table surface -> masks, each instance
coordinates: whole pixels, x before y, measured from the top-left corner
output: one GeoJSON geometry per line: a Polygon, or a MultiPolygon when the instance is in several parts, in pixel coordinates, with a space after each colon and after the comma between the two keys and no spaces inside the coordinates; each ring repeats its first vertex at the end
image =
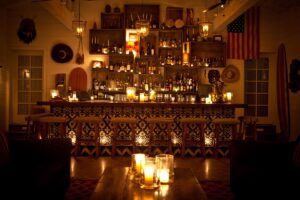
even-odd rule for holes
{"type": "Polygon", "coordinates": [[[202,200],[206,200],[207,198],[205,193],[191,169],[187,168],[175,168],[174,170],[175,174],[174,183],[170,184],[160,185],[160,187],[154,190],[149,190],[141,189],[139,185],[133,181],[133,176],[130,172],[130,167],[114,167],[112,168],[106,168],[97,185],[90,199],[113,200],[184,200],[189,199],[202,200]]]}

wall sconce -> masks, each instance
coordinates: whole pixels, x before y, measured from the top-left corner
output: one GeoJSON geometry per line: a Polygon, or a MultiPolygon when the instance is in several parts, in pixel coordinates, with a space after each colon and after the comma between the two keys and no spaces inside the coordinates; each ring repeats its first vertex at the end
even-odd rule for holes
{"type": "Polygon", "coordinates": [[[207,39],[209,36],[212,29],[212,23],[210,22],[201,22],[199,25],[200,33],[201,37],[205,39],[207,39]]]}
{"type": "Polygon", "coordinates": [[[29,79],[30,77],[30,70],[26,69],[24,69],[24,77],[25,79],[29,79]]]}
{"type": "Polygon", "coordinates": [[[149,35],[150,23],[151,22],[145,19],[140,19],[136,21],[135,25],[137,33],[140,37],[145,37],[149,35]]]}
{"type": "Polygon", "coordinates": [[[50,94],[52,99],[53,99],[59,96],[59,91],[55,89],[51,89],[53,90],[50,90],[50,94]]]}

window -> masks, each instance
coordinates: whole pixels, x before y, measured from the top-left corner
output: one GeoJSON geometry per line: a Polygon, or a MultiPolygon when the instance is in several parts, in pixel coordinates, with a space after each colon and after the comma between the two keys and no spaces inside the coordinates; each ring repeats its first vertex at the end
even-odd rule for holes
{"type": "Polygon", "coordinates": [[[31,108],[33,104],[36,104],[36,102],[42,100],[42,87],[43,79],[42,81],[43,67],[43,57],[41,56],[19,55],[18,58],[18,110],[18,114],[23,115],[29,114],[31,108]]]}
{"type": "Polygon", "coordinates": [[[245,112],[245,115],[249,116],[264,117],[268,116],[268,97],[269,75],[269,62],[268,58],[261,58],[257,60],[246,60],[245,63],[245,103],[249,105],[245,112]]]}

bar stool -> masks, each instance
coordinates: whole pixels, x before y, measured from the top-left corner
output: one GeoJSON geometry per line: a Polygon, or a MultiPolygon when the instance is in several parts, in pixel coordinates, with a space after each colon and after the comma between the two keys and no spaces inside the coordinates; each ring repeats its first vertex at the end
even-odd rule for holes
{"type": "Polygon", "coordinates": [[[198,118],[190,117],[184,118],[186,117],[182,118],[179,121],[183,126],[182,144],[181,155],[183,157],[185,153],[185,149],[187,145],[199,145],[201,150],[201,153],[202,155],[204,159],[206,154],[205,149],[205,137],[204,126],[207,122],[207,120],[203,118],[198,118]],[[195,132],[195,136],[191,136],[189,129],[189,128],[191,124],[196,124],[197,127],[198,125],[199,131],[197,136],[196,134],[196,129],[195,132]]]}
{"type": "Polygon", "coordinates": [[[152,152],[152,149],[153,145],[159,146],[163,145],[168,147],[168,151],[171,155],[172,153],[172,143],[171,126],[174,122],[173,118],[165,117],[151,117],[147,119],[146,120],[146,121],[149,125],[150,136],[149,147],[149,152],[152,152]],[[164,124],[166,128],[162,129],[161,130],[161,125],[164,124]],[[156,131],[155,130],[156,126],[160,130],[156,131]]]}
{"type": "Polygon", "coordinates": [[[53,114],[51,113],[39,113],[37,114],[31,114],[25,117],[25,119],[27,126],[27,136],[28,138],[33,137],[37,137],[41,130],[40,129],[40,124],[39,120],[43,117],[53,116],[53,114]]]}
{"type": "Polygon", "coordinates": [[[257,121],[258,121],[257,118],[248,117],[242,116],[239,117],[240,123],[240,136],[242,140],[250,140],[257,141],[257,127],[256,129],[257,121]]]}
{"type": "Polygon", "coordinates": [[[214,130],[215,134],[214,143],[214,153],[215,157],[217,157],[218,151],[218,149],[224,146],[225,146],[224,141],[225,140],[221,140],[221,136],[225,134],[225,127],[231,127],[232,133],[232,140],[236,139],[237,137],[237,127],[239,123],[240,125],[240,120],[231,118],[221,118],[219,119],[213,119],[212,123],[215,125],[215,129],[214,130]]]}
{"type": "Polygon", "coordinates": [[[51,116],[46,116],[38,119],[38,123],[40,124],[41,128],[41,139],[49,138],[52,135],[50,134],[55,134],[55,131],[50,131],[55,129],[56,126],[57,130],[55,137],[66,137],[66,123],[67,121],[65,117],[51,116]]]}
{"type": "Polygon", "coordinates": [[[100,154],[100,128],[99,124],[102,120],[102,118],[100,117],[86,116],[82,116],[84,117],[76,117],[73,121],[77,124],[76,133],[75,151],[75,155],[79,156],[80,152],[80,148],[82,144],[87,145],[94,145],[95,147],[96,156],[97,158],[100,154]],[[86,132],[83,130],[87,130],[86,132]]]}
{"type": "Polygon", "coordinates": [[[134,117],[112,117],[111,120],[113,133],[112,138],[112,156],[115,156],[116,152],[116,149],[118,145],[122,145],[131,146],[132,148],[132,152],[133,154],[136,150],[136,129],[137,119],[134,117]]]}
{"type": "Polygon", "coordinates": [[[47,112],[45,107],[44,106],[36,105],[32,105],[30,110],[30,114],[24,118],[27,124],[27,137],[33,137],[31,136],[38,137],[39,129],[40,127],[39,123],[39,119],[42,117],[49,116],[53,116],[53,113],[47,112]]]}

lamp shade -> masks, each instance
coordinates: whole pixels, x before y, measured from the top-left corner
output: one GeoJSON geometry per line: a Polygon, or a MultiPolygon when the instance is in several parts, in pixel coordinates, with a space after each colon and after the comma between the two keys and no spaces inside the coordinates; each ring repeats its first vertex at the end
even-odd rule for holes
{"type": "Polygon", "coordinates": [[[72,26],[73,32],[76,34],[74,35],[81,36],[82,36],[83,32],[84,33],[86,29],[86,23],[88,22],[81,20],[75,20],[72,22],[72,26]]]}
{"type": "Polygon", "coordinates": [[[212,24],[213,23],[209,22],[205,21],[207,22],[202,22],[199,24],[200,34],[202,38],[207,39],[209,36],[211,32],[212,28],[212,24]]]}
{"type": "Polygon", "coordinates": [[[148,20],[144,19],[139,19],[141,20],[137,20],[135,24],[136,30],[138,35],[142,37],[144,37],[148,35],[149,33],[150,26],[150,22],[148,20]]]}

